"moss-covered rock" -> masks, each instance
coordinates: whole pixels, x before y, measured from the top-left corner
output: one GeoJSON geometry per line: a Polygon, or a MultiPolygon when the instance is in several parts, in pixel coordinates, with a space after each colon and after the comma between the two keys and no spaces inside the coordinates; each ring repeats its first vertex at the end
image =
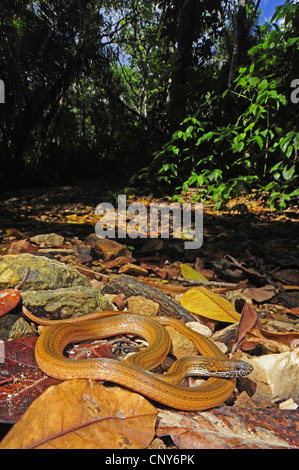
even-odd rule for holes
{"type": "MultiPolygon", "coordinates": [[[[30,268],[29,276],[20,289],[23,304],[35,315],[52,319],[69,318],[86,314],[96,311],[113,309],[112,304],[99,290],[91,286],[90,282],[77,270],[60,262],[43,257],[30,254],[19,254],[15,255],[0,256],[0,290],[16,287],[21,282],[28,268],[30,268]]],[[[16,309],[0,319],[0,339],[4,340],[21,337],[32,332],[27,321],[21,316],[20,309],[16,309]]]]}

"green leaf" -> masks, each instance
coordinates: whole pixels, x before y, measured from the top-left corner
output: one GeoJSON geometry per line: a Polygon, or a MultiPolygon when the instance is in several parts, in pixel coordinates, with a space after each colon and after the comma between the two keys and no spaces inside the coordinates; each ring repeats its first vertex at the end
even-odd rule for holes
{"type": "Polygon", "coordinates": [[[255,137],[254,135],[254,139],[258,144],[260,148],[261,151],[263,147],[263,140],[260,136],[256,135],[255,137]]]}
{"type": "Polygon", "coordinates": [[[288,170],[287,166],[284,168],[282,173],[283,177],[286,181],[290,180],[294,174],[295,170],[295,165],[291,166],[288,170]]]}

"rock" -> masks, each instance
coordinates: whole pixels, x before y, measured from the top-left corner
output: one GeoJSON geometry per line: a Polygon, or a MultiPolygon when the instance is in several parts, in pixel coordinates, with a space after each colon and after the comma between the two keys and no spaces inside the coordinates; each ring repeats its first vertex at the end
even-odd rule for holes
{"type": "Polygon", "coordinates": [[[267,354],[257,357],[250,357],[239,352],[233,356],[238,360],[243,360],[251,364],[254,368],[253,372],[247,377],[241,379],[241,388],[249,393],[252,399],[257,404],[262,404],[265,402],[277,402],[284,401],[292,397],[294,401],[299,401],[299,362],[298,349],[277,354],[267,354]]]}
{"type": "Polygon", "coordinates": [[[100,238],[95,234],[90,234],[85,241],[85,245],[91,246],[97,257],[107,260],[114,259],[120,256],[124,256],[131,257],[130,252],[125,245],[120,244],[112,240],[105,238],[100,238]]]}
{"type": "Polygon", "coordinates": [[[194,356],[198,355],[197,349],[193,342],[188,339],[174,328],[170,326],[166,326],[166,330],[168,331],[172,344],[170,349],[170,353],[178,359],[182,357],[189,356],[194,356]]]}
{"type": "Polygon", "coordinates": [[[141,314],[151,316],[156,316],[159,310],[159,305],[158,303],[144,297],[140,296],[130,296],[132,297],[128,298],[127,303],[128,312],[135,314],[141,314]]]}
{"type": "Polygon", "coordinates": [[[51,260],[42,256],[37,256],[30,254],[19,254],[17,255],[8,255],[0,257],[0,289],[14,288],[21,281],[28,267],[30,268],[30,273],[28,278],[22,287],[22,291],[26,290],[48,290],[78,285],[90,287],[89,281],[78,271],[74,268],[66,265],[55,260],[51,260]]]}
{"type": "Polygon", "coordinates": [[[211,329],[207,326],[203,324],[198,321],[199,322],[187,322],[186,325],[187,326],[191,329],[206,337],[210,337],[212,334],[212,333],[211,329]]]}
{"type": "Polygon", "coordinates": [[[291,409],[293,410],[298,408],[298,404],[293,401],[295,400],[291,399],[289,399],[279,404],[279,408],[282,409],[291,409]]]}
{"type": "Polygon", "coordinates": [[[38,244],[45,244],[45,245],[54,247],[63,245],[64,243],[64,237],[56,234],[55,233],[52,233],[48,234],[41,234],[30,238],[30,241],[32,241],[38,244]]]}
{"type": "MultiPolygon", "coordinates": [[[[98,289],[92,287],[87,279],[78,271],[72,267],[46,257],[29,254],[20,254],[16,255],[8,255],[0,257],[0,290],[14,287],[19,284],[28,268],[30,268],[30,274],[20,290],[23,303],[30,311],[39,316],[45,316],[52,319],[70,317],[90,313],[97,310],[109,310],[114,308],[110,301],[104,297],[98,289]]],[[[5,340],[20,337],[29,333],[28,324],[17,311],[9,313],[0,319],[0,339],[5,340]]]]}
{"type": "Polygon", "coordinates": [[[86,314],[99,310],[111,310],[111,303],[102,295],[98,289],[92,287],[80,286],[73,286],[75,287],[62,288],[51,290],[28,291],[22,293],[23,304],[34,314],[53,319],[60,319],[74,317],[79,315],[86,314]]]}

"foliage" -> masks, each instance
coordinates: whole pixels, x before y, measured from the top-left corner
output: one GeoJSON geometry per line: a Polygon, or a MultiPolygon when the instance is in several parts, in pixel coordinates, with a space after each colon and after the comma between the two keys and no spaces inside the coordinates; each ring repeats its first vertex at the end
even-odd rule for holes
{"type": "Polygon", "coordinates": [[[258,24],[258,1],[246,0],[246,14],[239,25],[241,1],[234,2],[183,0],[165,0],[157,2],[128,0],[75,0],[65,3],[59,1],[3,0],[1,15],[3,34],[0,39],[0,77],[6,84],[6,104],[0,106],[0,151],[4,161],[4,182],[17,166],[20,179],[30,184],[71,180],[104,174],[109,178],[118,173],[124,184],[145,184],[148,189],[173,191],[193,186],[200,187],[196,199],[212,196],[219,205],[230,197],[257,187],[268,193],[270,203],[282,207],[297,194],[296,183],[298,160],[298,104],[291,101],[292,85],[299,78],[298,41],[299,8],[296,2],[289,0],[278,8],[270,24],[258,24]],[[240,49],[236,71],[232,66],[237,45],[240,49]],[[238,29],[244,30],[242,45],[238,43],[238,29]]]}
{"type": "Polygon", "coordinates": [[[263,41],[249,50],[250,65],[240,67],[234,90],[226,90],[221,96],[207,92],[205,101],[201,106],[201,116],[208,115],[207,111],[220,101],[223,113],[227,104],[233,100],[234,106],[243,111],[236,119],[228,121],[225,125],[215,125],[215,119],[207,121],[190,115],[183,121],[180,127],[162,149],[155,153],[151,167],[143,170],[147,177],[158,172],[158,184],[174,185],[181,182],[177,189],[187,190],[189,186],[196,186],[204,189],[200,193],[201,197],[211,194],[214,201],[220,205],[231,196],[235,196],[254,187],[262,188],[266,192],[270,192],[269,200],[271,205],[277,204],[282,208],[286,207],[286,202],[299,194],[296,188],[298,165],[299,131],[298,126],[298,106],[290,101],[291,80],[295,76],[299,45],[298,30],[298,5],[288,4],[277,9],[272,21],[284,20],[282,29],[274,28],[267,32],[263,41]]]}

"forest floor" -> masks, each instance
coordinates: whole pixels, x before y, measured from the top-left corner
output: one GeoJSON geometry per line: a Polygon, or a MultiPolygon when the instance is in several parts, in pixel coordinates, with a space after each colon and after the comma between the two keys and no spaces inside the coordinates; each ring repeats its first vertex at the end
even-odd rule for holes
{"type": "MultiPolygon", "coordinates": [[[[203,245],[198,249],[184,249],[184,240],[171,237],[164,239],[139,238],[113,239],[119,244],[128,248],[124,255],[116,245],[109,247],[109,252],[104,250],[99,253],[96,246],[84,241],[95,233],[95,226],[100,217],[95,215],[95,207],[102,202],[111,203],[117,210],[117,193],[104,191],[102,187],[88,183],[76,186],[19,191],[3,194],[0,198],[0,249],[3,254],[39,253],[76,268],[100,289],[108,283],[110,276],[125,274],[139,281],[150,288],[155,286],[180,304],[182,295],[193,287],[206,287],[218,295],[224,296],[232,302],[238,314],[244,314],[244,303],[250,305],[251,312],[256,312],[263,323],[263,327],[253,340],[254,347],[245,347],[243,351],[256,357],[273,353],[280,354],[290,353],[298,347],[299,337],[299,244],[298,229],[299,211],[298,206],[291,207],[281,213],[268,207],[265,200],[258,195],[254,198],[244,197],[229,201],[226,207],[217,211],[211,201],[204,203],[203,224],[203,245]],[[54,233],[63,237],[61,246],[41,242],[36,236],[54,233]],[[271,338],[263,333],[270,326],[271,338]],[[233,298],[233,291],[240,296],[233,298]]],[[[298,437],[294,437],[291,415],[279,415],[279,406],[293,396],[295,403],[290,408],[298,413],[296,402],[299,398],[299,389],[272,400],[269,395],[255,400],[249,389],[239,387],[239,394],[245,389],[248,400],[243,403],[239,400],[236,410],[245,407],[246,416],[241,413],[229,416],[244,427],[247,421],[253,423],[261,408],[264,413],[262,421],[263,432],[272,434],[266,438],[257,430],[257,439],[253,440],[249,430],[247,437],[234,441],[229,431],[220,436],[216,428],[212,433],[208,430],[204,439],[194,434],[199,426],[196,415],[183,412],[185,423],[170,422],[170,417],[163,407],[159,411],[155,437],[158,447],[186,448],[196,441],[196,447],[227,447],[248,448],[299,447],[298,437]],[[273,427],[266,424],[265,417],[273,408],[285,433],[279,437],[273,427]],[[188,430],[182,438],[182,427],[188,430]]],[[[170,203],[174,200],[170,197],[157,198],[139,193],[126,196],[127,205],[137,202],[142,204],[148,209],[152,203],[170,203]]],[[[199,313],[199,320],[217,334],[229,327],[224,317],[206,319],[199,313]]],[[[126,309],[126,294],[114,297],[113,303],[121,310],[126,309]]],[[[193,314],[198,313],[187,300],[183,306],[193,314]]],[[[195,192],[191,191],[184,196],[184,202],[191,202],[195,192]]],[[[219,414],[218,419],[224,422],[229,415],[219,414]]],[[[274,423],[274,415],[269,416],[269,422],[274,423]]],[[[254,321],[251,326],[258,327],[254,321]]],[[[241,334],[234,330],[235,335],[241,334]]],[[[228,353],[232,346],[230,342],[228,353]]]]}

